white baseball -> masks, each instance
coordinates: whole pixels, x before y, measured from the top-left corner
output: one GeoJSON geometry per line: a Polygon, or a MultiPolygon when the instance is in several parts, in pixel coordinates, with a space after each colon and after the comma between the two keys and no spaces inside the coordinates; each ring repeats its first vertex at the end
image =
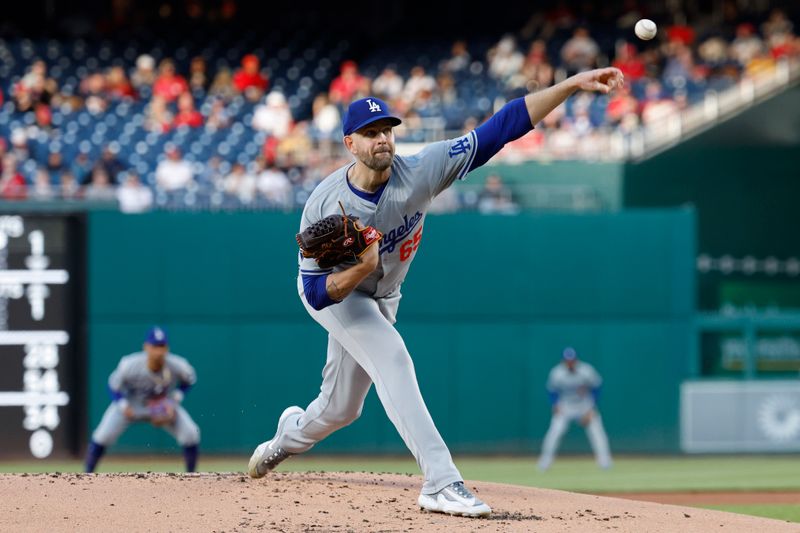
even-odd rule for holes
{"type": "Polygon", "coordinates": [[[640,39],[645,40],[650,40],[656,35],[657,31],[657,27],[655,23],[651,20],[647,19],[640,19],[635,26],[635,33],[640,39]]]}

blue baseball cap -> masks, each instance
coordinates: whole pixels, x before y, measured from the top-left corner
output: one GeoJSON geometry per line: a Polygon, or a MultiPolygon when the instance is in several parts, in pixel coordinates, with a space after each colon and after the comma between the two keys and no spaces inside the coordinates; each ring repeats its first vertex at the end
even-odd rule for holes
{"type": "Polygon", "coordinates": [[[399,125],[402,121],[397,117],[391,115],[388,105],[381,99],[374,97],[367,97],[355,101],[350,104],[344,118],[343,125],[343,134],[346,136],[371,123],[383,119],[389,119],[393,122],[393,126],[399,125]]]}
{"type": "Polygon", "coordinates": [[[577,353],[575,349],[571,347],[567,347],[563,350],[562,354],[562,358],[567,361],[573,361],[577,359],[577,353]]]}
{"type": "Polygon", "coordinates": [[[159,326],[152,326],[148,331],[145,340],[146,343],[153,345],[159,346],[163,346],[168,344],[168,338],[165,330],[159,326]]]}

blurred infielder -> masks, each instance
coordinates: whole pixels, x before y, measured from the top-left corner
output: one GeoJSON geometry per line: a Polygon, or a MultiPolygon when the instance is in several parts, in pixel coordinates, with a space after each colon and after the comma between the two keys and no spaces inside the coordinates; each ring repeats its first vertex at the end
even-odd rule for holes
{"type": "MultiPolygon", "coordinates": [[[[509,102],[481,126],[459,138],[433,143],[414,156],[396,156],[393,127],[401,123],[382,100],[370,96],[351,103],[343,122],[344,144],[356,161],[337,170],[319,184],[305,205],[297,238],[301,248],[298,292],[310,316],[329,332],[326,364],[319,396],[304,409],[293,405],[282,412],[273,438],[257,446],[249,462],[249,474],[258,479],[290,455],[305,452],[333,432],[357,420],[370,387],[374,384],[382,405],[423,472],[424,482],[417,502],[425,510],[472,516],[488,515],[492,509],[469,491],[430,415],[420,393],[411,356],[394,325],[401,295],[401,285],[421,243],[425,216],[433,198],[470,171],[484,164],[508,142],[520,137],[577,90],[608,92],[623,83],[622,73],[613,67],[581,73],[551,87],[509,102]],[[310,243],[329,233],[338,236],[320,249],[355,247],[344,263],[323,254],[315,255],[310,243]],[[350,227],[349,233],[336,233],[341,226],[350,227]],[[357,216],[362,226],[348,226],[357,216]]],[[[469,291],[469,287],[448,287],[445,272],[441,278],[444,290],[469,291]]],[[[496,283],[496,279],[475,279],[477,284],[496,283]]]]}
{"type": "Polygon", "coordinates": [[[169,352],[167,333],[157,325],[147,332],[142,352],[138,352],[122,357],[117,367],[109,377],[108,384],[112,400],[100,423],[93,433],[86,457],[86,471],[92,473],[107,447],[113,445],[132,422],[148,422],[169,432],[182,447],[187,471],[193,472],[196,466],[200,436],[199,429],[186,410],[180,405],[186,392],[196,381],[195,370],[184,358],[169,352]]]}
{"type": "Polygon", "coordinates": [[[552,417],[550,426],[544,440],[542,453],[537,466],[541,470],[546,470],[551,466],[561,439],[573,420],[577,420],[585,429],[599,466],[608,469],[612,463],[610,454],[608,441],[596,403],[602,381],[601,377],[591,365],[578,360],[576,351],[571,346],[563,350],[562,362],[553,368],[548,377],[547,388],[552,406],[552,417]]]}

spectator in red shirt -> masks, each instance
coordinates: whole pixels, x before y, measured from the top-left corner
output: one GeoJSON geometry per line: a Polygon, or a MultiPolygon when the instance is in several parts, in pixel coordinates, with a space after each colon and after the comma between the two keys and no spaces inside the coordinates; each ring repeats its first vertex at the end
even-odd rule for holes
{"type": "Polygon", "coordinates": [[[113,100],[126,99],[135,99],[136,93],[122,66],[113,66],[108,71],[106,75],[106,83],[105,87],[109,97],[113,100]]]}
{"type": "Polygon", "coordinates": [[[785,33],[775,33],[770,36],[768,40],[768,44],[770,49],[770,53],[773,58],[777,59],[799,54],[795,42],[796,39],[793,34],[787,32],[785,33]]]}
{"type": "Polygon", "coordinates": [[[51,110],[49,106],[43,103],[38,103],[35,107],[35,111],[34,115],[37,126],[45,130],[50,130],[52,125],[52,114],[51,110]]]}
{"type": "Polygon", "coordinates": [[[666,31],[669,43],[677,43],[689,46],[695,41],[695,30],[685,22],[685,17],[681,14],[675,16],[675,23],[667,28],[666,31]]]}
{"type": "Polygon", "coordinates": [[[340,70],[340,75],[332,80],[329,90],[330,98],[333,103],[347,105],[354,97],[356,93],[368,88],[368,79],[359,74],[357,64],[353,61],[349,60],[342,63],[340,70]]]}
{"type": "Polygon", "coordinates": [[[636,114],[638,110],[639,105],[637,101],[631,94],[630,89],[630,85],[626,84],[618,89],[609,100],[606,110],[606,117],[611,124],[616,125],[622,122],[623,118],[629,114],[636,114]]]}
{"type": "Polygon", "coordinates": [[[18,200],[27,198],[27,186],[24,177],[17,171],[17,161],[16,156],[12,153],[8,153],[3,157],[2,164],[2,174],[0,174],[0,198],[7,200],[18,200]]]}
{"type": "Polygon", "coordinates": [[[641,79],[645,74],[645,67],[644,63],[638,56],[634,45],[626,42],[617,46],[616,57],[611,65],[620,69],[623,73],[627,82],[632,82],[641,79]]]}
{"type": "Polygon", "coordinates": [[[201,113],[196,110],[193,97],[192,97],[191,93],[186,92],[186,93],[181,94],[178,100],[178,112],[175,117],[172,124],[175,128],[183,126],[194,128],[203,126],[204,119],[201,113]]]}
{"type": "Polygon", "coordinates": [[[269,84],[268,80],[260,71],[260,62],[257,56],[249,54],[243,57],[241,62],[242,68],[237,71],[233,77],[233,85],[239,92],[244,94],[247,99],[252,102],[258,101],[263,95],[269,84]]]}
{"type": "Polygon", "coordinates": [[[174,62],[170,59],[164,59],[159,66],[159,74],[153,86],[153,95],[162,97],[166,102],[174,102],[180,95],[188,90],[188,84],[182,76],[176,73],[174,62]]]}

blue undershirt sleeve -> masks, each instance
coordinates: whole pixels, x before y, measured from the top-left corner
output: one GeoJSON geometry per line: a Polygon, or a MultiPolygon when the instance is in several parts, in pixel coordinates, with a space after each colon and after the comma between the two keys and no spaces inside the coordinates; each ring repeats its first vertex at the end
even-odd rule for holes
{"type": "Polygon", "coordinates": [[[504,106],[483,124],[476,128],[475,132],[478,139],[476,154],[469,168],[470,171],[481,166],[502,149],[505,144],[521,137],[533,129],[524,97],[512,100],[504,106]]]}
{"type": "Polygon", "coordinates": [[[558,392],[548,391],[548,395],[549,399],[551,405],[555,405],[557,403],[559,396],[558,392]]]}
{"type": "Polygon", "coordinates": [[[591,394],[595,404],[597,404],[599,398],[601,387],[599,386],[591,389],[591,394]]]}
{"type": "Polygon", "coordinates": [[[108,391],[112,399],[112,401],[116,402],[124,397],[122,393],[123,392],[117,391],[115,390],[110,387],[108,387],[108,391]]]}
{"type": "Polygon", "coordinates": [[[326,287],[326,281],[329,274],[319,275],[308,275],[302,274],[305,298],[309,305],[316,310],[321,310],[330,305],[340,303],[331,298],[327,292],[326,287]]]}

